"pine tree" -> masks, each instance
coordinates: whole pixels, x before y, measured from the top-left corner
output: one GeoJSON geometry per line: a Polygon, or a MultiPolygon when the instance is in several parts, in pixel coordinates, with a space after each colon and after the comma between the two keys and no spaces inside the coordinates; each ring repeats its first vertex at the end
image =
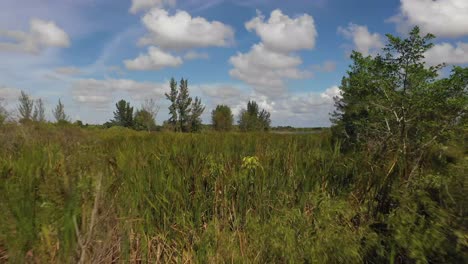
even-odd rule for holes
{"type": "Polygon", "coordinates": [[[241,110],[239,117],[239,126],[242,131],[265,131],[269,130],[271,121],[269,112],[263,109],[260,111],[258,104],[254,101],[249,101],[247,104],[247,109],[241,110]]]}
{"type": "Polygon", "coordinates": [[[192,99],[189,94],[188,85],[188,81],[183,79],[181,79],[179,87],[179,91],[177,99],[177,105],[178,109],[179,119],[180,130],[183,132],[189,132],[191,128],[191,123],[190,125],[191,117],[191,109],[192,99]]]}
{"type": "Polygon", "coordinates": [[[134,108],[130,106],[130,103],[125,101],[126,100],[120,100],[120,101],[116,103],[116,110],[114,113],[114,118],[112,121],[112,123],[118,126],[121,126],[130,128],[134,126],[133,113],[134,108]]]}
{"type": "Polygon", "coordinates": [[[190,128],[192,132],[198,132],[201,130],[202,124],[201,116],[206,108],[201,103],[201,99],[197,97],[195,97],[195,99],[191,106],[190,123],[191,123],[190,128]]]}
{"type": "Polygon", "coordinates": [[[166,98],[171,102],[169,109],[170,119],[169,117],[168,123],[173,127],[174,131],[178,131],[178,107],[177,103],[178,95],[177,82],[173,79],[175,78],[171,78],[170,85],[170,89],[171,89],[169,94],[165,93],[166,98]]]}

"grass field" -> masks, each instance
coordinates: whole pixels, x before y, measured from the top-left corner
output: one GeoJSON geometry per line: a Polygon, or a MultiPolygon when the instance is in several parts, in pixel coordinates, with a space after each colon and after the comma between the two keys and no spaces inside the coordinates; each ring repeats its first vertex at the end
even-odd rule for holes
{"type": "Polygon", "coordinates": [[[466,172],[467,158],[462,145],[445,147],[446,152],[435,152],[441,161],[439,167],[430,169],[422,180],[398,190],[398,206],[386,216],[371,215],[372,201],[367,197],[374,189],[360,188],[371,176],[380,172],[370,171],[365,156],[340,154],[339,146],[331,142],[328,132],[298,135],[280,134],[211,133],[189,134],[137,132],[119,128],[105,130],[41,125],[22,126],[12,125],[0,129],[0,262],[61,263],[140,263],[358,263],[380,261],[399,263],[450,261],[462,263],[466,259],[468,242],[466,227],[466,172]],[[385,228],[375,228],[383,223],[385,228]]]}

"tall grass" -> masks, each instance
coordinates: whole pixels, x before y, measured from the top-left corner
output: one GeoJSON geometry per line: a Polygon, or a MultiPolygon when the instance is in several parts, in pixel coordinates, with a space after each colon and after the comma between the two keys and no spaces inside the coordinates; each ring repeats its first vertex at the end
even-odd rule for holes
{"type": "MultiPolygon", "coordinates": [[[[466,246],[446,230],[453,227],[451,212],[442,208],[428,197],[427,205],[436,217],[416,230],[412,224],[417,220],[401,217],[418,217],[408,208],[402,208],[382,221],[398,234],[384,234],[374,228],[375,220],[369,215],[368,204],[357,185],[369,177],[365,161],[356,156],[344,156],[338,152],[339,146],[331,143],[328,134],[298,135],[222,133],[190,134],[160,133],[145,133],[116,128],[105,130],[84,130],[72,127],[12,126],[0,130],[0,262],[71,263],[153,262],[202,263],[359,263],[371,260],[398,258],[405,249],[416,255],[407,254],[410,260],[426,259],[440,251],[449,236],[460,249],[445,253],[454,253],[457,260],[463,259],[466,246]],[[431,241],[439,243],[433,248],[420,248],[417,243],[431,241]],[[417,232],[420,237],[409,240],[410,235],[405,233],[417,232]]],[[[408,192],[405,197],[407,204],[416,206],[414,194],[408,192]]],[[[466,229],[458,228],[457,234],[466,240],[466,229]]],[[[450,208],[462,208],[454,199],[450,208]]],[[[466,158],[456,165],[466,165],[466,158]]],[[[450,186],[441,184],[439,190],[450,186]]],[[[456,185],[449,188],[460,190],[456,185]]],[[[427,195],[423,192],[418,199],[427,195]]]]}

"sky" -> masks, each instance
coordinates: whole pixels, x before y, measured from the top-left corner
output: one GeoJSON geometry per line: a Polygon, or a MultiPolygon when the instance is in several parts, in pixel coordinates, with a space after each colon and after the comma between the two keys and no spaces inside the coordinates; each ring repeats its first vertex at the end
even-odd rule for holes
{"type": "Polygon", "coordinates": [[[137,109],[147,98],[156,100],[161,109],[157,118],[159,124],[168,118],[168,102],[163,94],[169,91],[169,79],[188,79],[191,96],[199,96],[206,107],[203,117],[204,123],[210,123],[210,114],[217,104],[225,104],[231,107],[236,116],[250,99],[271,113],[272,125],[307,127],[330,126],[329,114],[333,109],[333,97],[339,96],[339,85],[351,62],[349,56],[353,49],[367,55],[375,56],[386,43],[386,33],[403,37],[417,24],[425,34],[429,32],[437,36],[434,47],[425,54],[427,63],[432,65],[444,62],[450,65],[468,66],[468,0],[287,0],[29,0],[1,0],[0,5],[0,96],[2,103],[14,115],[21,89],[35,99],[41,98],[45,102],[48,118],[52,120],[52,110],[59,99],[64,103],[66,112],[72,120],[80,120],[86,123],[103,123],[112,119],[116,101],[123,99],[130,101],[137,109]]]}

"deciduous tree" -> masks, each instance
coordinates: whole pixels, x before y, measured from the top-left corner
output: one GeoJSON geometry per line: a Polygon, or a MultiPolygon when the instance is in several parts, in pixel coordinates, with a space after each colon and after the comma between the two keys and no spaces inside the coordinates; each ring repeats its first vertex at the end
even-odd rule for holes
{"type": "Polygon", "coordinates": [[[32,118],[34,103],[33,99],[29,98],[31,97],[23,91],[22,90],[19,98],[18,113],[19,111],[20,122],[30,121],[32,118]]]}
{"type": "Polygon", "coordinates": [[[218,131],[229,131],[232,129],[233,121],[234,118],[231,109],[226,105],[217,105],[215,109],[212,112],[212,120],[213,128],[218,131]]]}

